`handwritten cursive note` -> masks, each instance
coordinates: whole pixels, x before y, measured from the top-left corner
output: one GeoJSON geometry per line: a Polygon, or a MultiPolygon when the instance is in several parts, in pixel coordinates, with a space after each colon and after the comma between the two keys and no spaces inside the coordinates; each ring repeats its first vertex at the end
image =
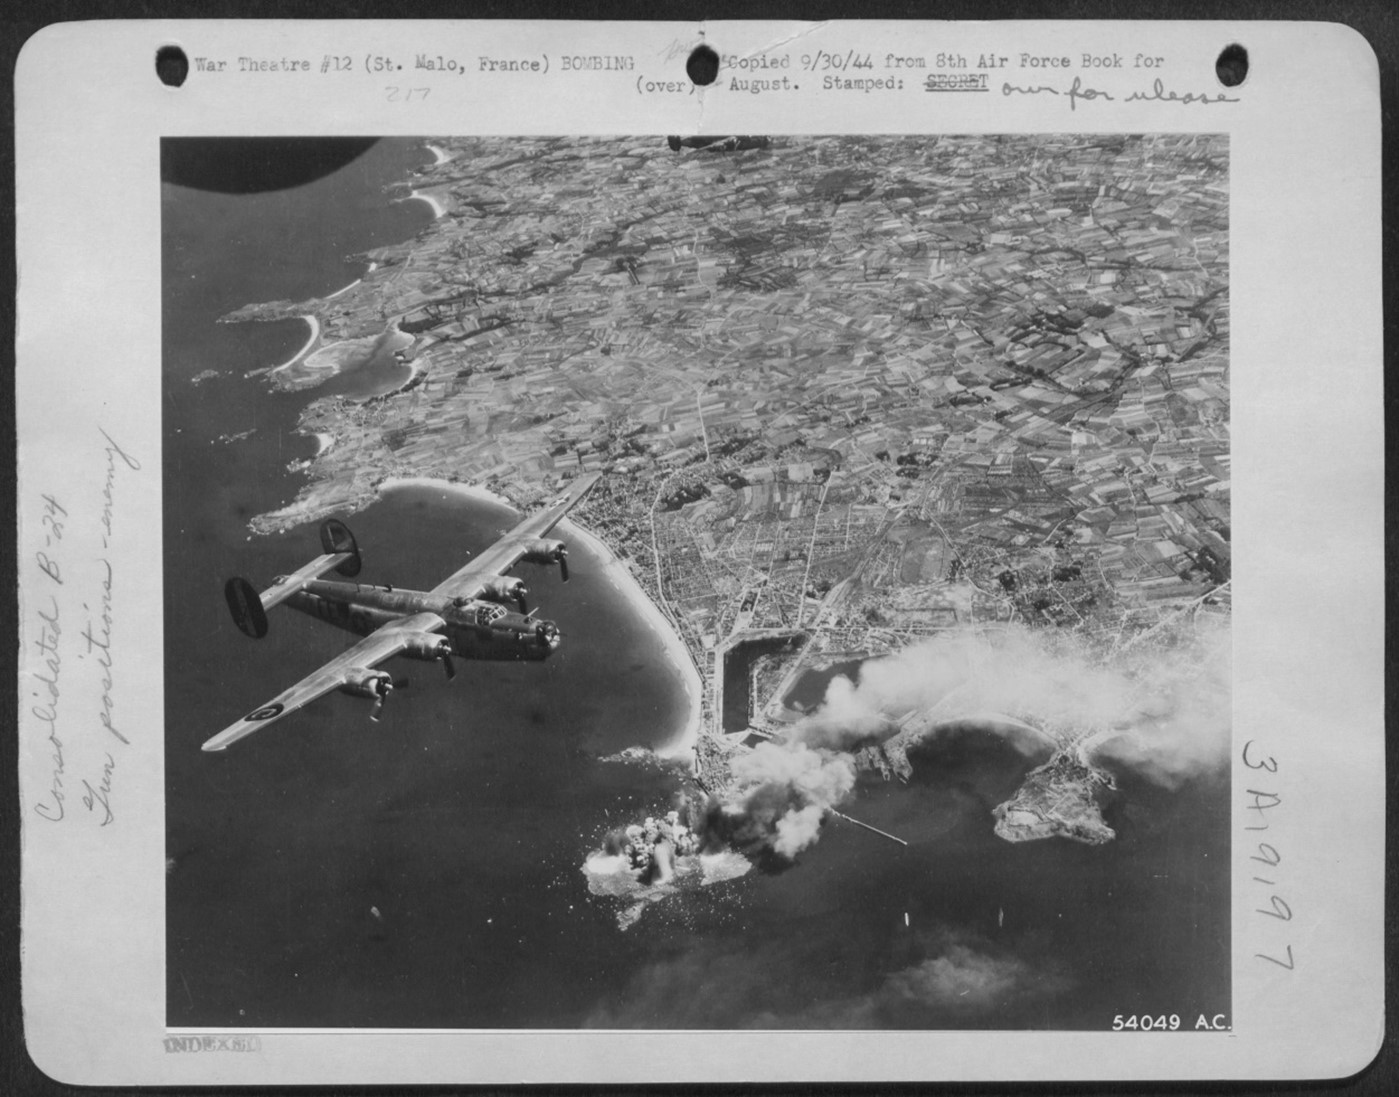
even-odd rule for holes
{"type": "Polygon", "coordinates": [[[88,520],[80,508],[50,492],[38,496],[42,544],[34,549],[26,602],[31,616],[26,628],[33,636],[27,662],[30,715],[42,738],[45,776],[31,806],[37,818],[55,823],[85,816],[104,828],[115,821],[114,794],[119,751],[131,746],[131,739],[117,723],[116,655],[114,649],[115,554],[119,535],[117,516],[120,479],[141,470],[142,463],[100,426],[99,454],[103,464],[101,505],[95,516],[97,553],[85,550],[82,536],[72,535],[88,520]],[[96,711],[83,711],[62,703],[65,684],[79,688],[79,707],[88,693],[82,688],[96,677],[96,711]],[[87,812],[73,811],[71,793],[87,812]]]}
{"type": "MultiPolygon", "coordinates": [[[[1003,97],[1049,95],[1066,98],[1071,110],[1076,110],[1079,101],[1088,102],[1095,100],[1116,101],[1117,97],[1107,91],[1086,86],[1079,77],[1075,76],[1067,88],[1062,89],[1053,85],[1042,85],[1024,86],[1003,82],[1001,89],[1003,97]]],[[[1156,101],[1198,104],[1233,103],[1241,101],[1236,97],[1231,97],[1221,92],[1214,94],[1194,92],[1179,93],[1166,88],[1160,78],[1154,80],[1150,91],[1132,91],[1122,98],[1123,102],[1156,101]]]]}
{"type": "Polygon", "coordinates": [[[63,585],[60,558],[64,527],[69,515],[66,509],[52,494],[43,494],[41,520],[44,533],[44,547],[35,551],[34,560],[41,588],[33,599],[38,633],[32,644],[38,649],[37,663],[31,663],[31,713],[46,738],[52,768],[48,787],[33,807],[41,818],[55,822],[65,818],[64,791],[65,758],[62,740],[58,734],[61,693],[62,643],[61,605],[58,596],[63,585]]]}

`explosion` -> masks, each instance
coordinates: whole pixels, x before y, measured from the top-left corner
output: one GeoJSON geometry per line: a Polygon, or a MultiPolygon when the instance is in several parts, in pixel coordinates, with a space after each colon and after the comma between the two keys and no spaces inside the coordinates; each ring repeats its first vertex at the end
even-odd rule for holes
{"type": "Polygon", "coordinates": [[[728,848],[702,848],[705,836],[688,824],[692,818],[704,814],[682,795],[678,807],[659,817],[649,816],[643,822],[612,830],[606,835],[602,848],[588,855],[582,867],[591,893],[624,899],[628,904],[616,913],[619,929],[631,928],[650,904],[684,891],[713,885],[742,876],[752,868],[750,861],[728,848]]]}
{"type": "Polygon", "coordinates": [[[788,861],[817,840],[825,813],[846,797],[854,787],[856,774],[853,759],[847,754],[812,748],[800,742],[785,744],[764,742],[750,752],[735,758],[732,764],[733,785],[722,801],[710,800],[703,830],[710,837],[760,859],[772,853],[788,861]]]}
{"type": "Polygon", "coordinates": [[[1144,634],[1125,644],[1098,646],[1078,635],[1010,628],[996,632],[957,630],[862,665],[857,683],[840,676],[831,681],[823,704],[800,720],[785,741],[768,741],[730,758],[730,781],[717,795],[686,794],[670,813],[612,833],[586,865],[592,891],[629,897],[634,904],[618,917],[624,928],[634,922],[646,904],[694,881],[702,885],[741,875],[753,866],[779,872],[818,840],[824,820],[856,786],[857,764],[869,764],[872,751],[907,777],[907,747],[920,740],[970,726],[1002,738],[1030,757],[1052,750],[1050,762],[1031,772],[1019,794],[997,809],[997,833],[1013,842],[1056,835],[1099,843],[1114,835],[1097,814],[1095,783],[1113,787],[1112,778],[1089,760],[1111,761],[1169,789],[1224,766],[1230,745],[1231,666],[1228,622],[1208,619],[1172,634],[1144,634]]]}
{"type": "Polygon", "coordinates": [[[764,743],[733,761],[733,781],[723,797],[679,796],[678,806],[664,815],[608,832],[601,848],[588,856],[583,867],[591,893],[628,899],[629,905],[618,913],[619,928],[630,928],[649,904],[693,886],[704,887],[743,875],[756,863],[770,869],[784,867],[817,839],[826,812],[852,791],[856,770],[850,756],[793,744],[764,743]]]}

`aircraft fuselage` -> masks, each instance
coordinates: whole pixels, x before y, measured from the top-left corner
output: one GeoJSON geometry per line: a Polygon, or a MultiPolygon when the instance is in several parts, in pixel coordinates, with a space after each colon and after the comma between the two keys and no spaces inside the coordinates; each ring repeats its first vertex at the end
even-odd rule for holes
{"type": "Polygon", "coordinates": [[[496,602],[483,599],[460,601],[414,590],[315,579],[286,599],[287,606],[358,635],[368,635],[389,622],[423,611],[435,612],[447,622],[446,634],[454,652],[462,658],[488,660],[543,660],[558,647],[559,633],[555,623],[527,617],[496,602]]]}

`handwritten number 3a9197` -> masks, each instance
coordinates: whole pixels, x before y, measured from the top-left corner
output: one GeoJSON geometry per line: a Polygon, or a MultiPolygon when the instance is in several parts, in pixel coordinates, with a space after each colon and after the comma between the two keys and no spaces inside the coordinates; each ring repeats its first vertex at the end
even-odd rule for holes
{"type": "MultiPolygon", "coordinates": [[[[1256,912],[1289,923],[1294,916],[1290,905],[1278,895],[1272,893],[1268,898],[1269,907],[1256,908],[1256,912]]],[[[1255,760],[1250,756],[1250,748],[1254,745],[1252,739],[1243,745],[1242,760],[1245,766],[1252,770],[1276,774],[1279,767],[1275,757],[1269,756],[1255,760]]],[[[1277,807],[1282,801],[1276,794],[1249,789],[1249,793],[1255,800],[1250,809],[1256,811],[1261,819],[1265,811],[1277,807]]],[[[1277,867],[1283,858],[1274,845],[1260,842],[1257,847],[1259,854],[1249,858],[1271,868],[1277,867]]],[[[1296,968],[1292,947],[1289,943],[1285,948],[1285,960],[1263,953],[1254,954],[1256,958],[1262,959],[1290,971],[1296,968]]],[[[1269,886],[1274,882],[1255,875],[1254,880],[1269,886]]],[[[1249,830],[1267,829],[1267,823],[1257,826],[1249,826],[1249,830]]]]}

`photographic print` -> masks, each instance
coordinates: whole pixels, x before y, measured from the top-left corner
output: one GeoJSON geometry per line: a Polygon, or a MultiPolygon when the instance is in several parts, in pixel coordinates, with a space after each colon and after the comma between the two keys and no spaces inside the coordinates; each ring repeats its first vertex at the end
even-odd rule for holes
{"type": "Polygon", "coordinates": [[[897,136],[318,137],[161,139],[160,259],[165,710],[165,1023],[179,1030],[1109,1030],[1217,1033],[1232,1027],[1230,237],[1231,140],[1225,133],[1065,132],[897,136]]]}

